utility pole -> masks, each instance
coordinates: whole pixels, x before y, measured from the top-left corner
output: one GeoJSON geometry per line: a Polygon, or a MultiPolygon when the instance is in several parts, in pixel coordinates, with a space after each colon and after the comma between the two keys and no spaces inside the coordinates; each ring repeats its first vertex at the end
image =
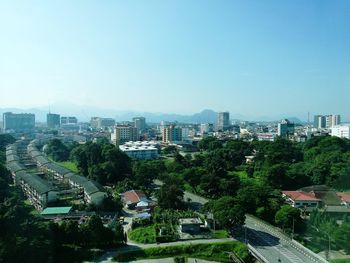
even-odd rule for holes
{"type": "Polygon", "coordinates": [[[293,218],[292,232],[292,241],[294,238],[294,234],[295,220],[293,216],[292,220],[293,218]]]}
{"type": "Polygon", "coordinates": [[[327,233],[328,237],[328,251],[327,260],[331,259],[330,258],[331,244],[330,239],[330,235],[331,234],[327,233]]]}

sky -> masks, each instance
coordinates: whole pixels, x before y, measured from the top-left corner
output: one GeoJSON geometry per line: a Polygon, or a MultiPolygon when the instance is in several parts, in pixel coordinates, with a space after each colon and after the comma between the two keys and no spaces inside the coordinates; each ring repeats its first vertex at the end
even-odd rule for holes
{"type": "Polygon", "coordinates": [[[61,104],[67,104],[120,111],[125,110],[188,114],[210,109],[249,116],[265,116],[281,114],[306,118],[308,111],[312,114],[339,114],[350,120],[349,102],[350,90],[350,1],[296,0],[277,1],[229,0],[158,0],[90,1],[86,0],[32,1],[0,0],[0,108],[9,107],[25,108],[61,104]]]}

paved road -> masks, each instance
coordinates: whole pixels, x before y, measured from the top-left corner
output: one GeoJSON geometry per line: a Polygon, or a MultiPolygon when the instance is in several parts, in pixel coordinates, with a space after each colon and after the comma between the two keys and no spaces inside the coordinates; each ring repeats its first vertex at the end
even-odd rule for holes
{"type": "Polygon", "coordinates": [[[271,229],[252,217],[247,216],[246,220],[245,225],[247,229],[247,242],[257,250],[261,254],[266,258],[268,262],[279,262],[302,263],[307,263],[324,262],[326,261],[317,260],[314,256],[293,244],[292,240],[272,228],[271,229]]]}
{"type": "Polygon", "coordinates": [[[223,239],[204,239],[187,241],[181,241],[165,243],[155,244],[140,244],[132,242],[128,242],[128,245],[117,249],[107,251],[107,252],[94,262],[107,263],[113,262],[113,257],[119,253],[132,251],[136,251],[142,249],[154,247],[160,247],[173,246],[187,244],[187,245],[192,244],[199,244],[210,243],[210,244],[214,243],[223,242],[234,241],[234,239],[230,238],[227,238],[223,239]]]}
{"type": "MultiPolygon", "coordinates": [[[[172,263],[174,262],[174,258],[163,258],[161,259],[152,259],[142,260],[132,261],[130,262],[145,263],[172,263]]],[[[209,261],[200,259],[188,258],[188,263],[217,263],[214,261],[209,261]]]]}
{"type": "MultiPolygon", "coordinates": [[[[266,224],[260,223],[262,222],[248,215],[247,214],[245,223],[247,230],[248,242],[254,248],[270,262],[305,263],[327,262],[325,259],[319,258],[311,251],[299,244],[294,243],[290,238],[286,236],[278,229],[271,226],[271,227],[266,224]]],[[[189,197],[193,201],[197,203],[201,206],[205,204],[209,200],[191,193],[185,192],[185,200],[189,197]]]]}

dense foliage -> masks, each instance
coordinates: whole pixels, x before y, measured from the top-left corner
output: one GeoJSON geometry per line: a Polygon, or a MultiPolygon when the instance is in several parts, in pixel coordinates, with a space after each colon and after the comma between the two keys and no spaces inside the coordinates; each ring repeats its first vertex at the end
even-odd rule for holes
{"type": "Polygon", "coordinates": [[[15,138],[12,136],[8,134],[0,134],[0,162],[5,162],[6,158],[5,153],[5,149],[8,144],[11,144],[15,142],[15,138]]]}
{"type": "Polygon", "coordinates": [[[116,261],[123,262],[141,259],[162,258],[166,257],[181,256],[194,258],[198,258],[215,261],[222,262],[232,262],[232,260],[227,252],[227,251],[231,251],[237,256],[244,262],[254,262],[253,257],[251,257],[245,244],[235,241],[231,242],[222,243],[206,244],[198,244],[182,245],[166,247],[162,247],[150,248],[142,250],[132,251],[118,254],[115,258],[116,261]]]}
{"type": "MultiPolygon", "coordinates": [[[[280,190],[294,190],[315,184],[324,184],[342,190],[350,189],[350,179],[348,175],[350,171],[350,140],[342,139],[335,137],[325,136],[312,138],[305,143],[295,143],[279,137],[275,142],[259,141],[246,142],[239,140],[231,140],[224,142],[212,137],[205,137],[199,144],[202,153],[192,156],[182,156],[176,153],[173,161],[166,161],[164,170],[160,179],[177,178],[179,186],[214,200],[206,208],[211,211],[215,206],[222,207],[221,203],[225,200],[231,204],[231,208],[221,213],[217,213],[218,218],[228,216],[236,211],[229,211],[236,209],[245,213],[251,213],[271,223],[281,225],[279,217],[284,211],[280,211],[276,221],[276,213],[282,208],[283,202],[280,190]],[[245,163],[245,156],[254,156],[253,161],[249,163],[245,163]]],[[[234,221],[242,222],[242,218],[234,221]]],[[[226,228],[230,225],[225,222],[226,228]]]]}
{"type": "Polygon", "coordinates": [[[309,245],[317,250],[328,250],[328,246],[330,245],[331,250],[337,249],[346,251],[346,253],[350,253],[350,218],[346,216],[340,225],[335,219],[324,213],[317,211],[312,212],[310,218],[307,224],[307,229],[306,236],[309,236],[309,245]]]}
{"type": "Polygon", "coordinates": [[[105,142],[97,143],[92,143],[91,142],[81,145],[73,149],[70,154],[72,160],[74,160],[78,167],[81,174],[89,178],[97,181],[103,185],[110,184],[114,184],[121,181],[127,177],[131,175],[131,161],[128,156],[113,145],[105,142]]]}
{"type": "Polygon", "coordinates": [[[57,139],[51,139],[45,147],[45,153],[51,158],[55,161],[58,162],[67,161],[69,157],[69,152],[70,152],[68,148],[61,140],[57,139]]]}

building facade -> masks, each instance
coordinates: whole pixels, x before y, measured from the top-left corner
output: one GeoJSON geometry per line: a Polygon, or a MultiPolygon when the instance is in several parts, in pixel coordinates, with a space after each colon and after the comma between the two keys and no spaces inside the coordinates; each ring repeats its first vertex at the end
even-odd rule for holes
{"type": "Polygon", "coordinates": [[[341,138],[345,138],[350,139],[350,124],[345,124],[341,125],[337,125],[332,127],[331,130],[331,135],[334,136],[341,138]]]}
{"type": "Polygon", "coordinates": [[[284,137],[295,134],[294,133],[295,125],[288,120],[286,118],[279,123],[278,124],[278,128],[277,135],[283,137],[284,137]]]}
{"type": "Polygon", "coordinates": [[[79,127],[77,118],[73,116],[64,116],[62,117],[61,118],[61,129],[68,132],[70,131],[73,132],[79,131],[80,127],[79,127]]]}
{"type": "Polygon", "coordinates": [[[6,132],[26,132],[33,131],[35,127],[35,115],[30,113],[23,113],[17,114],[10,112],[5,112],[7,113],[3,113],[3,131],[6,132]]]}
{"type": "Polygon", "coordinates": [[[58,114],[48,113],[47,116],[47,127],[52,129],[56,129],[60,127],[60,115],[58,114]]]}
{"type": "Polygon", "coordinates": [[[229,112],[220,112],[218,113],[217,126],[217,130],[220,131],[224,131],[228,129],[229,129],[230,125],[229,116],[229,112]]]}
{"type": "Polygon", "coordinates": [[[90,126],[95,129],[105,129],[103,128],[113,127],[115,124],[115,120],[112,118],[106,118],[96,117],[92,117],[90,121],[90,126]]]}
{"type": "Polygon", "coordinates": [[[119,149],[124,152],[131,158],[148,160],[151,159],[157,159],[158,157],[158,150],[159,146],[156,142],[150,141],[143,141],[141,142],[128,142],[123,145],[119,145],[119,149]]]}
{"type": "Polygon", "coordinates": [[[173,125],[170,126],[162,129],[162,141],[165,143],[172,143],[181,142],[182,140],[182,128],[178,127],[176,127],[173,125]]]}
{"type": "Polygon", "coordinates": [[[125,125],[121,126],[117,126],[115,127],[113,132],[111,135],[111,139],[112,143],[116,145],[120,145],[125,143],[129,141],[138,141],[139,137],[139,133],[137,128],[130,126],[125,125]]]}
{"type": "Polygon", "coordinates": [[[138,129],[139,133],[141,133],[145,131],[146,129],[146,121],[145,117],[134,117],[133,120],[134,123],[134,127],[138,129]]]}
{"type": "Polygon", "coordinates": [[[314,128],[322,129],[325,128],[330,128],[334,126],[338,125],[341,123],[341,119],[340,115],[336,115],[332,114],[330,115],[315,115],[314,118],[314,128]]]}

